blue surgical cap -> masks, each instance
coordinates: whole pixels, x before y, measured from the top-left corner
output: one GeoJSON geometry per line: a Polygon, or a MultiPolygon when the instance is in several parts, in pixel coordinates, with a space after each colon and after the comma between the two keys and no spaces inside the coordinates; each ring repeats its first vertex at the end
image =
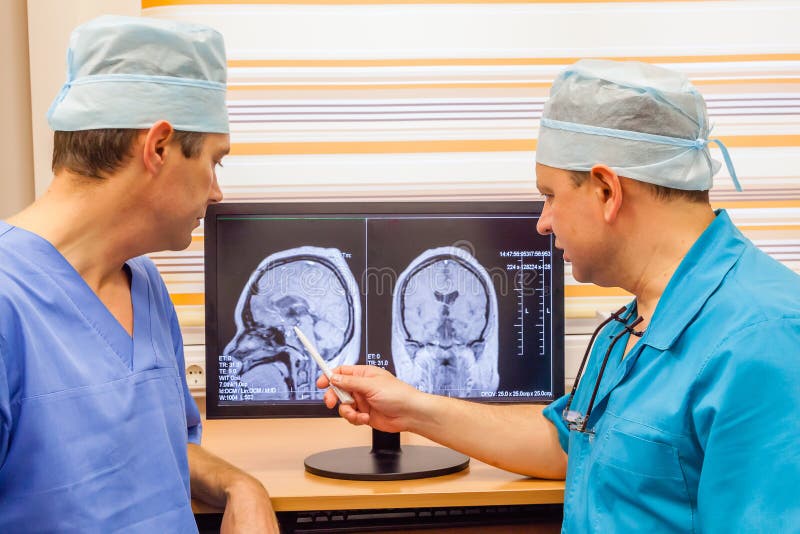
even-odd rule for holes
{"type": "Polygon", "coordinates": [[[213,133],[229,133],[229,127],[226,103],[226,58],[222,34],[208,27],[165,20],[132,17],[102,16],[76,28],[71,35],[67,57],[67,80],[48,111],[48,122],[54,131],[74,131],[107,128],[141,129],[150,128],[158,120],[167,120],[176,130],[213,133]]]}
{"type": "Polygon", "coordinates": [[[670,188],[685,190],[709,190],[721,165],[710,157],[708,143],[716,143],[720,148],[736,188],[741,190],[727,150],[721,141],[707,138],[710,134],[705,100],[682,73],[635,61],[581,60],[562,72],[554,82],[543,113],[536,154],[537,162],[555,168],[578,171],[588,171],[596,164],[606,164],[621,176],[670,188]]]}

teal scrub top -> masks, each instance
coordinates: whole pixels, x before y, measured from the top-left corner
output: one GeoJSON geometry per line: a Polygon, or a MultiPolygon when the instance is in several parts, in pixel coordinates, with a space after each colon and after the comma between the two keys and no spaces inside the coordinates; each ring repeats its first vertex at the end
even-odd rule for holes
{"type": "Polygon", "coordinates": [[[135,258],[125,263],[130,275],[134,321],[132,338],[68,262],[49,242],[31,233],[0,221],[0,533],[32,532],[84,533],[88,532],[169,533],[197,532],[190,500],[187,442],[200,443],[200,415],[185,382],[182,338],[172,303],[154,264],[147,258],[135,258]]]}
{"type": "MultiPolygon", "coordinates": [[[[569,430],[562,417],[566,396],[546,407],[545,416],[556,426],[562,446],[569,456],[564,504],[563,532],[799,532],[800,524],[800,277],[757,248],[738,231],[724,211],[720,211],[680,264],[669,283],[643,336],[623,359],[627,336],[620,339],[609,359],[588,425],[593,435],[569,430]]],[[[570,409],[584,414],[604,355],[612,337],[624,329],[618,322],[611,322],[599,335],[570,409]]]]}

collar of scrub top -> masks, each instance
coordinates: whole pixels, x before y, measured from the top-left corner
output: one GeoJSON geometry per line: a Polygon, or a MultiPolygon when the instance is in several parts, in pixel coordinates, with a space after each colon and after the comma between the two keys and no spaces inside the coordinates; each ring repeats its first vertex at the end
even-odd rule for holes
{"type": "Polygon", "coordinates": [[[587,432],[593,435],[593,430],[587,430],[587,426],[609,357],[618,340],[628,333],[637,337],[641,337],[645,331],[636,331],[634,328],[643,321],[643,317],[639,316],[629,324],[628,323],[633,316],[634,307],[632,305],[626,316],[621,316],[627,311],[627,305],[613,313],[596,328],[590,339],[563,412],[562,416],[571,430],[575,430],[582,433],[587,432]],[[620,322],[624,327],[613,339],[605,353],[585,415],[581,415],[578,411],[570,410],[571,404],[578,386],[590,353],[596,338],[606,325],[612,321],[620,322]]]}
{"type": "Polygon", "coordinates": [[[702,150],[711,143],[716,144],[722,153],[726,166],[737,191],[743,191],[740,184],[727,148],[720,139],[686,139],[632,131],[615,129],[551,119],[541,118],[541,125],[548,128],[591,135],[610,137],[633,141],[641,141],[678,147],[682,147],[688,150],[702,150]]]}
{"type": "Polygon", "coordinates": [[[649,324],[642,343],[661,352],[669,350],[684,333],[699,312],[713,295],[728,274],[735,266],[748,247],[748,242],[745,236],[738,230],[725,210],[719,208],[715,212],[715,218],[697,240],[684,257],[661,296],[649,324]]]}

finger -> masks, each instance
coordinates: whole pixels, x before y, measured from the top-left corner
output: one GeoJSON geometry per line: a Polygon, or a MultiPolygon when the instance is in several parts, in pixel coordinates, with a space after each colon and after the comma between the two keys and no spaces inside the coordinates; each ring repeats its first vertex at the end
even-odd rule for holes
{"type": "Polygon", "coordinates": [[[369,425],[370,421],[370,417],[369,413],[359,412],[356,415],[356,420],[358,425],[369,425]]]}
{"type": "Polygon", "coordinates": [[[328,409],[333,409],[336,405],[338,401],[338,398],[334,392],[330,389],[325,391],[323,399],[325,404],[328,409]]]}
{"type": "Polygon", "coordinates": [[[318,377],[316,381],[316,384],[319,389],[324,389],[328,387],[329,385],[329,381],[327,377],[323,374],[318,377]]]}
{"type": "Polygon", "coordinates": [[[359,412],[353,409],[350,405],[340,404],[339,408],[339,412],[340,416],[352,424],[355,425],[364,424],[358,422],[358,418],[359,412]]]}

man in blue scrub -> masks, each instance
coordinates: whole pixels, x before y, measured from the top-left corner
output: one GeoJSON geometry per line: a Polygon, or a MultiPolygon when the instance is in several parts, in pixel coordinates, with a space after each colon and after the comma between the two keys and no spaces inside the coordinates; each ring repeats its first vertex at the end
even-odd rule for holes
{"type": "MultiPolygon", "coordinates": [[[[352,424],[368,424],[383,431],[412,431],[509,471],[542,478],[566,478],[563,531],[568,532],[799,532],[800,518],[800,276],[766,255],[737,230],[725,210],[711,210],[708,193],[720,164],[712,159],[708,149],[709,124],[704,100],[687,79],[676,72],[641,63],[583,60],[565,70],[556,80],[543,113],[537,151],[537,187],[547,200],[537,231],[554,235],[577,281],[627,289],[636,298],[605,323],[591,346],[589,360],[576,391],[546,407],[482,405],[421,393],[376,367],[340,367],[332,382],[355,394],[356,406],[341,405],[338,412],[352,424]]],[[[736,187],[738,182],[724,147],[718,142],[736,187]]],[[[324,400],[332,408],[337,400],[330,390],[324,400]]],[[[318,387],[329,386],[321,376],[318,387]]]]}
{"type": "Polygon", "coordinates": [[[47,114],[54,132],[53,183],[34,204],[0,224],[0,532],[197,532],[189,497],[197,498],[224,509],[222,532],[278,532],[277,523],[266,491],[257,480],[200,447],[201,419],[185,381],[183,344],[176,314],[162,279],[145,253],[186,248],[208,205],[223,198],[214,171],[230,148],[226,104],[226,60],[222,36],[211,28],[142,18],[100,17],[74,30],[68,51],[68,80],[47,114]]]}

